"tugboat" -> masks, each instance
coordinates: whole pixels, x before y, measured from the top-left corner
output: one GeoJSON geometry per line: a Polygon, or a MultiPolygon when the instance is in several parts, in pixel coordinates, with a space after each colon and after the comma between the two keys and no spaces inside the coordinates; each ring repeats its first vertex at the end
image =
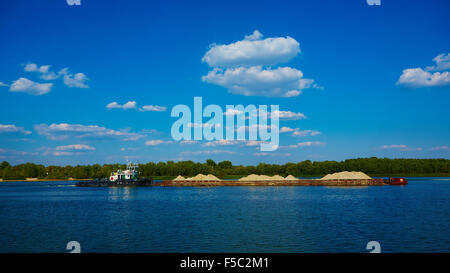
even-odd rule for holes
{"type": "Polygon", "coordinates": [[[119,187],[142,186],[153,186],[153,179],[142,178],[138,178],[138,166],[130,162],[127,166],[126,170],[120,170],[120,169],[116,172],[112,172],[109,178],[96,179],[89,181],[81,181],[76,183],[76,186],[81,187],[119,187]]]}
{"type": "Polygon", "coordinates": [[[396,178],[396,177],[394,178],[392,177],[388,179],[384,179],[384,183],[390,185],[407,185],[408,183],[406,179],[407,178],[396,178]]]}

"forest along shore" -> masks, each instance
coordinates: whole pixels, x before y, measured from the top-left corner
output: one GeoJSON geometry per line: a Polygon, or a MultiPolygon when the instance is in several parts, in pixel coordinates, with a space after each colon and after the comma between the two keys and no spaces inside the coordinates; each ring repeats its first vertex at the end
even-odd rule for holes
{"type": "MultiPolygon", "coordinates": [[[[261,163],[255,166],[234,165],[231,161],[216,162],[209,158],[206,162],[181,161],[177,162],[170,161],[164,162],[139,164],[139,176],[143,178],[152,178],[156,180],[167,180],[174,179],[177,175],[194,176],[203,173],[212,174],[222,179],[237,179],[252,174],[268,175],[272,176],[276,174],[284,176],[291,175],[298,178],[321,177],[327,174],[344,171],[361,171],[373,177],[450,177],[450,159],[393,159],[372,157],[368,158],[349,159],[341,161],[313,161],[307,160],[296,163],[276,164],[261,163]]],[[[27,163],[16,165],[3,161],[0,165],[0,181],[31,181],[30,178],[37,179],[36,181],[59,181],[72,179],[77,180],[86,180],[109,177],[112,172],[126,168],[126,164],[103,164],[64,166],[47,166],[31,163],[27,163]]]]}

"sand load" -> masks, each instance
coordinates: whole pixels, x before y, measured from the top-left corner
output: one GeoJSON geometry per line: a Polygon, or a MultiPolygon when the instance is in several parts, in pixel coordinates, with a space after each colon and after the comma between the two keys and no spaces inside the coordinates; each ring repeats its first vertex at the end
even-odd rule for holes
{"type": "Polygon", "coordinates": [[[270,180],[274,180],[278,181],[285,180],[284,177],[283,177],[279,175],[275,175],[271,177],[270,180]]]}
{"type": "Polygon", "coordinates": [[[186,178],[185,180],[196,181],[221,181],[220,179],[215,176],[211,174],[206,175],[200,174],[199,174],[195,176],[190,178],[186,178]]]}
{"type": "Polygon", "coordinates": [[[239,181],[277,181],[284,180],[284,178],[283,177],[278,175],[271,176],[263,175],[251,174],[247,176],[240,178],[239,181]]]}
{"type": "Polygon", "coordinates": [[[254,174],[250,174],[250,175],[240,178],[239,181],[255,181],[259,180],[259,177],[261,176],[254,174]]]}
{"type": "Polygon", "coordinates": [[[180,181],[185,180],[187,179],[183,177],[184,176],[179,175],[174,179],[172,180],[176,181],[180,181]]]}
{"type": "Polygon", "coordinates": [[[284,179],[287,180],[297,180],[299,179],[291,175],[289,175],[284,179]]]}
{"type": "Polygon", "coordinates": [[[319,179],[322,180],[342,180],[361,179],[372,179],[371,177],[362,172],[352,171],[353,172],[346,171],[342,171],[344,172],[339,172],[331,174],[329,174],[319,179]]]}
{"type": "Polygon", "coordinates": [[[211,174],[208,174],[206,177],[208,181],[221,181],[220,179],[215,176],[211,174]]]}

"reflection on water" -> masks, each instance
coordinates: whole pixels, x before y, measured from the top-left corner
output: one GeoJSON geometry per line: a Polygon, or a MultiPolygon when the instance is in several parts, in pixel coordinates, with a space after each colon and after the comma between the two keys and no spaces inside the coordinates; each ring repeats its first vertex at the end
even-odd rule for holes
{"type": "Polygon", "coordinates": [[[137,188],[131,187],[109,187],[108,190],[108,199],[113,201],[122,200],[124,201],[133,199],[135,195],[135,189],[137,188]]]}

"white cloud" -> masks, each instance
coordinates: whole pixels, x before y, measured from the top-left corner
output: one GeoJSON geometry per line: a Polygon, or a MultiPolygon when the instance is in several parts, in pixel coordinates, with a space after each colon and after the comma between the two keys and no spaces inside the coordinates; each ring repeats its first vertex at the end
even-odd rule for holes
{"type": "Polygon", "coordinates": [[[279,117],[278,118],[281,120],[293,120],[306,119],[306,116],[302,113],[298,112],[286,111],[273,111],[274,115],[279,117]]]}
{"type": "Polygon", "coordinates": [[[252,67],[242,67],[230,68],[225,70],[216,68],[211,71],[205,76],[202,77],[202,81],[209,83],[218,85],[227,88],[230,93],[235,94],[239,94],[247,96],[283,97],[292,97],[300,95],[302,89],[315,87],[314,80],[303,78],[303,73],[299,70],[288,67],[279,67],[274,69],[268,68],[264,68],[260,66],[254,66],[252,67]]]}
{"type": "Polygon", "coordinates": [[[298,128],[297,128],[284,127],[280,128],[280,133],[292,132],[292,136],[300,137],[311,136],[315,136],[319,134],[320,134],[320,132],[316,130],[301,130],[298,128]]]}
{"type": "Polygon", "coordinates": [[[226,116],[230,116],[239,115],[245,112],[235,109],[227,109],[225,113],[223,114],[226,116]]]}
{"type": "Polygon", "coordinates": [[[57,73],[50,70],[51,65],[45,65],[39,66],[34,63],[27,63],[24,67],[25,72],[36,72],[40,74],[40,78],[46,80],[54,80],[63,75],[63,83],[69,87],[86,88],[90,87],[85,83],[89,80],[84,73],[78,73],[74,74],[70,73],[68,68],[63,68],[57,73]]]}
{"type": "Polygon", "coordinates": [[[0,87],[4,86],[3,87],[9,86],[3,82],[0,81],[0,87]]]}
{"type": "Polygon", "coordinates": [[[263,34],[257,30],[254,30],[254,32],[252,34],[248,35],[245,36],[245,40],[251,41],[260,40],[263,36],[263,34]]]}
{"type": "Polygon", "coordinates": [[[311,136],[315,136],[319,134],[320,134],[320,132],[316,130],[297,130],[299,131],[294,131],[292,135],[295,136],[300,137],[311,136]]]}
{"type": "Polygon", "coordinates": [[[236,125],[235,128],[235,132],[257,132],[260,128],[266,130],[271,130],[272,128],[272,126],[270,125],[256,124],[250,125],[245,124],[247,125],[237,127],[239,126],[236,125]]]}
{"type": "Polygon", "coordinates": [[[426,87],[441,86],[450,85],[450,71],[443,71],[444,70],[450,70],[450,53],[446,54],[440,54],[432,60],[437,64],[433,66],[428,66],[424,69],[420,68],[414,68],[404,69],[399,79],[396,84],[411,87],[426,87]],[[442,71],[444,72],[437,72],[431,73],[434,71],[442,71]]]}
{"type": "Polygon", "coordinates": [[[162,112],[166,111],[167,108],[163,106],[151,105],[143,105],[145,106],[141,106],[143,107],[139,109],[142,111],[153,111],[162,112]]]}
{"type": "Polygon", "coordinates": [[[226,45],[213,44],[203,57],[201,62],[205,62],[211,67],[230,67],[246,65],[246,66],[265,65],[273,65],[287,62],[294,58],[300,51],[300,44],[294,39],[288,36],[286,37],[280,37],[261,39],[264,36],[257,30],[250,35],[246,36],[244,40],[239,41],[226,45]]]}
{"type": "Polygon", "coordinates": [[[254,140],[250,140],[246,142],[245,141],[245,146],[251,146],[249,147],[258,146],[263,142],[255,140],[254,140]]]}
{"type": "Polygon", "coordinates": [[[16,133],[27,134],[25,135],[31,134],[31,131],[25,130],[24,127],[20,127],[10,124],[11,125],[6,125],[0,124],[0,133],[16,133]]]}
{"type": "Polygon", "coordinates": [[[38,96],[46,94],[50,92],[53,85],[52,83],[40,83],[34,82],[28,79],[22,77],[12,83],[9,90],[11,92],[21,92],[29,94],[38,96]]]}
{"type": "Polygon", "coordinates": [[[274,68],[268,67],[278,64],[288,62],[300,52],[300,47],[298,42],[294,39],[290,37],[279,37],[262,39],[263,35],[256,29],[252,34],[245,36],[245,39],[226,45],[212,45],[201,60],[214,68],[206,75],[201,78],[203,82],[214,84],[227,88],[229,93],[250,96],[279,97],[294,97],[300,95],[303,89],[310,88],[324,89],[313,82],[315,80],[303,78],[303,72],[294,68],[288,67],[282,67],[274,68]]]}
{"type": "Polygon", "coordinates": [[[145,137],[145,135],[136,133],[129,132],[128,130],[122,130],[118,131],[95,125],[85,125],[75,124],[62,123],[58,124],[50,124],[52,125],[43,124],[35,125],[34,127],[37,133],[46,137],[52,140],[60,140],[67,139],[72,137],[78,139],[92,138],[97,139],[109,139],[107,138],[117,139],[125,141],[134,141],[145,137]]]}
{"type": "Polygon", "coordinates": [[[46,80],[54,80],[59,77],[59,75],[52,71],[50,71],[50,65],[46,65],[38,66],[37,64],[33,63],[28,63],[24,66],[24,70],[27,72],[36,72],[40,73],[40,78],[46,80]]]}
{"type": "Polygon", "coordinates": [[[317,141],[308,141],[306,142],[300,142],[296,144],[284,146],[280,146],[280,149],[292,149],[306,147],[317,146],[321,146],[326,145],[326,143],[317,141]]]}
{"type": "Polygon", "coordinates": [[[441,73],[442,72],[436,72],[432,73],[425,71],[421,68],[414,68],[412,69],[405,69],[399,79],[396,85],[403,85],[411,87],[423,87],[442,86],[450,84],[450,73],[446,71],[441,73]]]}
{"type": "Polygon", "coordinates": [[[74,145],[57,146],[56,149],[58,151],[76,150],[78,151],[83,150],[88,151],[92,151],[97,150],[93,147],[88,145],[82,144],[72,144],[74,145]]]}
{"type": "Polygon", "coordinates": [[[432,151],[450,151],[450,147],[449,147],[445,145],[444,146],[440,146],[431,148],[432,151]]]}
{"type": "Polygon", "coordinates": [[[282,127],[281,127],[279,131],[280,133],[293,132],[298,130],[298,128],[282,127]]]}
{"type": "Polygon", "coordinates": [[[125,109],[123,110],[131,109],[135,109],[136,107],[136,102],[134,101],[128,101],[128,102],[122,105],[118,104],[117,102],[113,102],[109,103],[106,107],[108,109],[125,109]]]}
{"type": "Polygon", "coordinates": [[[450,53],[446,54],[441,54],[435,57],[433,60],[436,64],[437,65],[425,67],[425,70],[430,71],[439,71],[446,70],[450,69],[450,53]]]}
{"type": "Polygon", "coordinates": [[[383,149],[400,149],[407,148],[407,145],[399,144],[396,144],[392,145],[384,145],[378,148],[383,149]]]}
{"type": "Polygon", "coordinates": [[[417,147],[415,148],[406,146],[408,145],[400,144],[394,144],[392,145],[384,145],[379,147],[379,149],[385,150],[388,149],[392,149],[402,151],[421,151],[422,149],[421,147],[417,147]]]}
{"type": "Polygon", "coordinates": [[[147,146],[155,146],[159,145],[164,144],[172,143],[172,141],[156,140],[148,140],[150,141],[146,141],[145,144],[147,146]]]}
{"type": "Polygon", "coordinates": [[[89,88],[89,86],[85,83],[89,80],[87,77],[84,73],[79,73],[73,74],[69,72],[68,68],[65,68],[58,72],[63,75],[63,83],[69,87],[85,88],[89,88]]]}

